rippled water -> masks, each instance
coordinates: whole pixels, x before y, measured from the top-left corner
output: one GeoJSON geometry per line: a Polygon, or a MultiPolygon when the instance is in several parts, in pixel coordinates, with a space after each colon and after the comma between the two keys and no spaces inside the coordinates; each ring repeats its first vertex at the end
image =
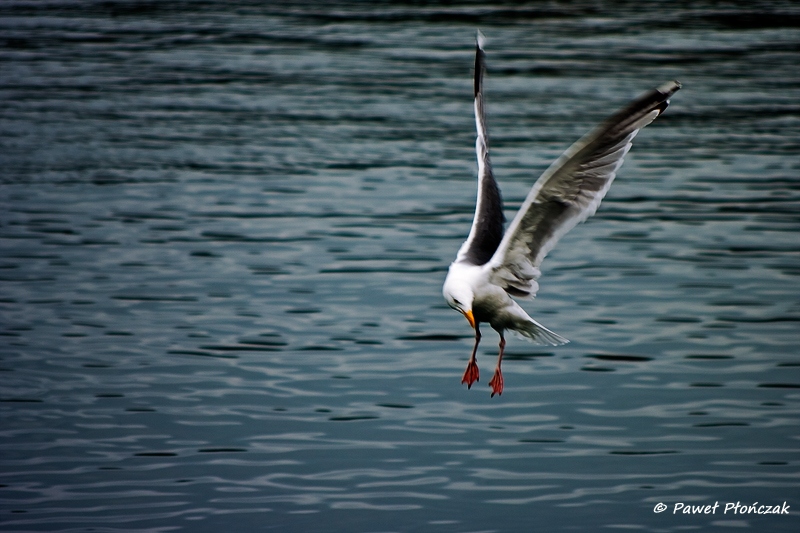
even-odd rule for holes
{"type": "Polygon", "coordinates": [[[497,7],[332,3],[323,9],[300,3],[272,7],[255,2],[7,2],[0,5],[0,416],[0,528],[4,531],[434,531],[719,530],[798,531],[800,507],[799,445],[800,199],[800,11],[791,3],[671,3],[643,8],[639,3],[535,3],[497,7]],[[447,267],[468,230],[474,201],[474,127],[471,96],[472,39],[478,26],[487,34],[489,118],[495,168],[511,215],[541,170],[577,137],[631,97],[670,78],[684,82],[666,114],[642,133],[598,215],[566,237],[543,264],[542,290],[525,308],[572,344],[547,349],[510,339],[504,396],[491,399],[485,382],[497,350],[495,333],[487,330],[479,358],[486,378],[470,391],[459,383],[472,342],[468,324],[445,306],[439,290],[447,267]],[[725,502],[789,504],[790,516],[723,515],[725,502]],[[715,515],[673,515],[674,505],[718,503],[715,515]]]}

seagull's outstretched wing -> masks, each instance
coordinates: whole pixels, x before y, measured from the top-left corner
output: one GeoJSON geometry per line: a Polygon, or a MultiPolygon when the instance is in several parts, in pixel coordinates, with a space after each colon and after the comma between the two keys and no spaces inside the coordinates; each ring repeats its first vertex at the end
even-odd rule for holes
{"type": "Polygon", "coordinates": [[[474,81],[474,105],[477,134],[476,147],[478,166],[478,192],[475,213],[472,226],[468,237],[459,250],[456,261],[463,261],[477,265],[483,265],[493,257],[502,239],[505,219],[500,191],[493,175],[489,156],[488,141],[485,118],[483,87],[483,78],[485,70],[485,54],[483,48],[484,36],[479,32],[477,36],[474,81]]]}
{"type": "Polygon", "coordinates": [[[564,234],[594,213],[608,190],[630,147],[633,139],[640,129],[649,124],[668,107],[669,97],[682,87],[679,82],[668,82],[638,98],[574,144],[549,167],[536,182],[508,229],[488,266],[492,269],[491,280],[513,296],[534,297],[539,286],[535,280],[540,276],[539,266],[546,255],[564,234]]]}

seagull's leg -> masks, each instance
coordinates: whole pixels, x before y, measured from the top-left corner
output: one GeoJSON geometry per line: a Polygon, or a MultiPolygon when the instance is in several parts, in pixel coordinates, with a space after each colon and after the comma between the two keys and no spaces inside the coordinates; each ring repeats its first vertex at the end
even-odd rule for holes
{"type": "Polygon", "coordinates": [[[475,342],[471,356],[462,379],[462,384],[467,383],[469,389],[474,382],[479,380],[479,370],[476,361],[476,356],[479,343],[481,338],[481,334],[479,330],[479,325],[476,321],[475,328],[475,342]]]}
{"type": "Polygon", "coordinates": [[[496,394],[501,395],[503,391],[503,387],[504,383],[501,368],[501,364],[504,353],[504,350],[506,342],[504,338],[503,331],[500,331],[499,354],[497,364],[493,377],[489,384],[492,389],[492,397],[496,394]]]}

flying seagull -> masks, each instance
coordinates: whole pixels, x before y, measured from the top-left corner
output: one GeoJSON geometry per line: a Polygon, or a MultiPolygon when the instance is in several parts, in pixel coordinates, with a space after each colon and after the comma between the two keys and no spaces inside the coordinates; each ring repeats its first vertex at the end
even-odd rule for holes
{"type": "Polygon", "coordinates": [[[443,288],[443,295],[449,306],[463,314],[475,330],[475,342],[462,382],[470,386],[480,378],[476,355],[481,336],[479,325],[487,322],[499,335],[499,353],[493,378],[489,383],[493,395],[503,393],[502,361],[505,345],[504,331],[509,329],[541,345],[560,345],[569,341],[536,322],[510,297],[533,298],[537,291],[541,262],[562,236],[576,225],[594,214],[611,185],[636,134],[666,109],[670,98],[682,85],[676,81],[668,82],[642,95],[572,145],[539,177],[505,232],[502,200],[490,163],[484,104],[483,83],[485,68],[484,36],[478,31],[474,72],[474,109],[477,129],[478,193],[474,218],[470,232],[449,269],[443,288]]]}

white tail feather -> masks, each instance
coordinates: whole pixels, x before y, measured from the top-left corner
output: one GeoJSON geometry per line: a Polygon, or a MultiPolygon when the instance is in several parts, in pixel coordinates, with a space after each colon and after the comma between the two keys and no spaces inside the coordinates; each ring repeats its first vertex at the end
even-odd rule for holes
{"type": "Polygon", "coordinates": [[[537,322],[531,319],[531,322],[527,323],[523,326],[513,330],[512,331],[529,340],[536,344],[556,346],[566,344],[569,340],[548,329],[537,322]]]}

